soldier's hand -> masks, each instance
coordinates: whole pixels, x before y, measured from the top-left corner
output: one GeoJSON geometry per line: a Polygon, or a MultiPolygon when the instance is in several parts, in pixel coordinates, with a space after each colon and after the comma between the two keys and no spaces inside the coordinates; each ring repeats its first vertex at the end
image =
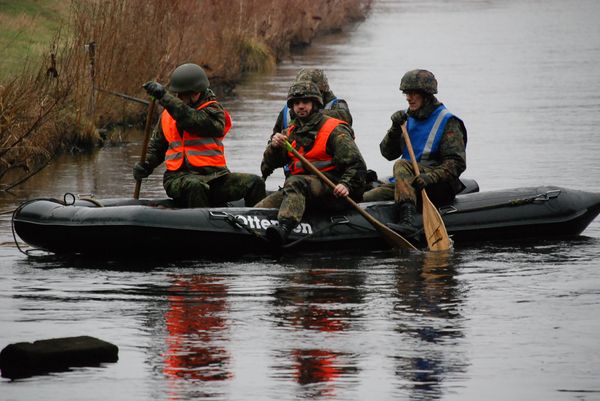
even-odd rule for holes
{"type": "Polygon", "coordinates": [[[271,146],[277,148],[285,146],[284,144],[287,138],[288,137],[280,133],[275,133],[277,134],[274,134],[271,140],[271,146]]]}
{"type": "Polygon", "coordinates": [[[342,185],[341,183],[336,185],[333,191],[333,194],[337,197],[345,197],[349,195],[349,191],[347,187],[343,184],[342,185]]]}
{"type": "Polygon", "coordinates": [[[434,182],[433,178],[430,175],[426,174],[421,174],[413,178],[411,184],[416,191],[419,191],[430,185],[434,182]]]}
{"type": "Polygon", "coordinates": [[[391,118],[392,122],[392,126],[395,128],[400,129],[402,125],[406,122],[408,117],[405,111],[401,110],[399,110],[392,114],[391,118]]]}
{"type": "Polygon", "coordinates": [[[152,170],[147,163],[142,163],[138,162],[134,165],[133,170],[133,175],[135,180],[138,181],[149,176],[152,172],[152,170]]]}
{"type": "Polygon", "coordinates": [[[159,83],[155,81],[149,81],[144,84],[143,87],[150,96],[157,100],[159,100],[163,97],[166,92],[164,86],[159,83]]]}

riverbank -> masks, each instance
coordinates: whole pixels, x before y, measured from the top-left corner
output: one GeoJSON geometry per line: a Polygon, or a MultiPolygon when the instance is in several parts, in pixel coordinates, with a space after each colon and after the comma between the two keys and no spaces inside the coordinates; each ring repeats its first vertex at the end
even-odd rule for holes
{"type": "Polygon", "coordinates": [[[71,4],[68,16],[61,25],[41,60],[31,59],[24,63],[22,73],[4,80],[0,85],[0,116],[0,183],[5,190],[35,174],[61,152],[90,150],[102,145],[105,139],[98,132],[117,123],[137,123],[144,119],[145,107],[138,102],[130,102],[106,92],[110,91],[146,99],[140,84],[152,78],[165,83],[172,69],[182,62],[194,62],[204,67],[213,87],[222,95],[230,92],[247,72],[269,71],[295,47],[309,45],[315,37],[333,31],[340,30],[349,23],[364,18],[370,7],[372,0],[266,1],[197,1],[129,3],[113,0],[100,3],[75,0],[71,4]]]}

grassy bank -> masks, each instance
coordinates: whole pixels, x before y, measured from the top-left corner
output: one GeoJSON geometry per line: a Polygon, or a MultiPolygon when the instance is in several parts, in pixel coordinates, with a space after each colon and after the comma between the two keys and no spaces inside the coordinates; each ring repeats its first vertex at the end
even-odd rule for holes
{"type": "Polygon", "coordinates": [[[108,126],[116,122],[139,120],[145,111],[142,105],[121,99],[93,88],[127,94],[144,99],[141,83],[151,79],[167,82],[170,71],[182,62],[194,62],[204,67],[214,87],[222,92],[235,86],[247,71],[268,71],[295,46],[307,45],[320,34],[341,29],[347,23],[364,17],[372,0],[177,0],[155,0],[151,2],[139,0],[74,0],[66,5],[50,0],[0,0],[0,17],[3,22],[0,29],[0,45],[11,49],[0,68],[0,183],[6,189],[37,171],[63,150],[95,148],[101,141],[96,129],[108,126]]]}
{"type": "Polygon", "coordinates": [[[0,83],[11,77],[22,73],[23,65],[31,61],[36,61],[48,53],[49,46],[53,43],[55,33],[64,23],[64,18],[68,15],[69,3],[55,0],[0,0],[0,50],[2,54],[0,61],[0,83]]]}

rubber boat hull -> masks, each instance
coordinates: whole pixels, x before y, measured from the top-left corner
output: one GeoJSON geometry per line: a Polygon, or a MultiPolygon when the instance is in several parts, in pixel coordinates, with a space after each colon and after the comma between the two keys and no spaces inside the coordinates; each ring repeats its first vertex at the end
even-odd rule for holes
{"type": "MultiPolygon", "coordinates": [[[[264,237],[266,228],[277,221],[277,210],[245,207],[178,209],[170,207],[170,200],[145,200],[123,199],[89,200],[81,198],[69,205],[55,200],[41,199],[27,201],[16,210],[12,220],[16,234],[29,245],[58,254],[85,254],[114,257],[123,256],[163,255],[205,257],[271,253],[272,249],[264,237]]],[[[457,246],[474,241],[555,238],[566,238],[579,235],[600,212],[600,194],[557,187],[544,186],[464,194],[458,196],[452,205],[439,208],[448,232],[457,246]]],[[[319,249],[323,250],[384,248],[389,247],[375,229],[355,211],[351,209],[339,214],[309,213],[292,234],[286,247],[292,250],[319,249]]],[[[395,207],[393,202],[375,202],[360,204],[372,215],[384,223],[394,221],[395,207]]],[[[418,246],[423,247],[422,238],[413,238],[418,246]]]]}

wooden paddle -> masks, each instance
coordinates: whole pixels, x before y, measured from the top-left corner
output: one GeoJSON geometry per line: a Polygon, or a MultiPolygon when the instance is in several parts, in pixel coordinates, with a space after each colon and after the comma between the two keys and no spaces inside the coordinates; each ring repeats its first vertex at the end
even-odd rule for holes
{"type": "MultiPolygon", "coordinates": [[[[156,100],[152,97],[148,108],[146,121],[145,125],[144,136],[144,140],[141,153],[140,162],[143,164],[146,160],[146,155],[150,137],[151,129],[152,122],[154,114],[156,100]]],[[[140,192],[141,186],[141,180],[136,180],[136,183],[133,195],[134,199],[139,199],[140,192]]]]}
{"type": "MultiPolygon", "coordinates": [[[[346,201],[374,227],[392,247],[399,249],[419,250],[414,246],[410,242],[375,218],[358,205],[355,201],[348,196],[345,196],[346,201]]],[[[291,145],[286,139],[284,142],[288,150],[292,152],[302,162],[303,166],[319,177],[324,183],[332,189],[333,189],[337,186],[310,162],[295,149],[291,145]]]]}
{"type": "MultiPolygon", "coordinates": [[[[428,197],[425,189],[421,189],[422,203],[422,217],[424,230],[429,250],[440,251],[445,251],[452,248],[452,242],[449,237],[443,221],[437,209],[432,203],[428,197]]],[[[405,143],[409,152],[415,175],[419,175],[420,173],[418,165],[406,127],[406,122],[402,126],[402,132],[405,143]]]]}

